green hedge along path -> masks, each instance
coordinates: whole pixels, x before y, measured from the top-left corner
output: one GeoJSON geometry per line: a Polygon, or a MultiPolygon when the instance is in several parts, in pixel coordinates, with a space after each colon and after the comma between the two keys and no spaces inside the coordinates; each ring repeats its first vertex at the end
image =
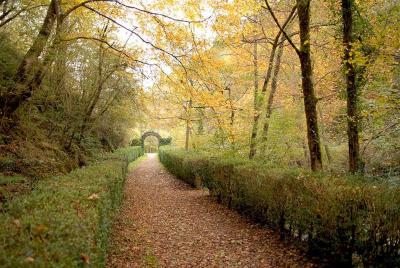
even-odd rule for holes
{"type": "Polygon", "coordinates": [[[203,190],[196,190],[177,179],[161,165],[156,155],[149,155],[128,177],[121,211],[115,223],[110,246],[111,251],[108,258],[108,267],[313,267],[312,263],[307,262],[299,252],[281,244],[277,235],[270,231],[245,219],[235,212],[217,203],[203,190]]]}

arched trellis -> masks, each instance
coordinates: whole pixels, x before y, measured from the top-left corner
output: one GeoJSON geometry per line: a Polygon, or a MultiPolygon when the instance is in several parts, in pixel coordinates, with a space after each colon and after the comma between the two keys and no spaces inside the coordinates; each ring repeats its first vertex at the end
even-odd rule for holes
{"type": "Polygon", "coordinates": [[[154,131],[148,131],[143,133],[140,139],[136,139],[132,140],[131,145],[134,146],[138,146],[140,145],[144,150],[144,142],[147,137],[152,136],[157,138],[159,142],[159,146],[162,146],[171,144],[172,138],[170,137],[166,138],[162,138],[160,134],[154,131]]]}

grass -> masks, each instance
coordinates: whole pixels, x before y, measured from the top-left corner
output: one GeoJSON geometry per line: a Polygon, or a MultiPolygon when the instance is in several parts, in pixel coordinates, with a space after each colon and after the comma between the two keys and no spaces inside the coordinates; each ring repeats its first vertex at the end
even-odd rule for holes
{"type": "Polygon", "coordinates": [[[14,184],[17,183],[23,183],[27,182],[27,178],[23,176],[4,176],[0,175],[0,185],[14,184]]]}
{"type": "Polygon", "coordinates": [[[136,160],[137,161],[132,162],[128,165],[128,169],[127,167],[129,173],[133,171],[141,162],[147,158],[147,156],[145,155],[141,156],[136,160]]]}
{"type": "Polygon", "coordinates": [[[108,236],[114,215],[121,201],[128,163],[142,155],[141,149],[136,147],[130,147],[102,157],[91,165],[84,168],[75,170],[67,175],[54,177],[39,181],[32,192],[12,199],[6,206],[0,216],[0,267],[24,267],[28,266],[37,267],[79,267],[84,266],[103,267],[108,244],[108,236]]]}
{"type": "Polygon", "coordinates": [[[145,258],[144,256],[145,265],[143,265],[147,268],[156,268],[160,267],[157,257],[154,254],[152,249],[151,248],[147,248],[145,258]]]}

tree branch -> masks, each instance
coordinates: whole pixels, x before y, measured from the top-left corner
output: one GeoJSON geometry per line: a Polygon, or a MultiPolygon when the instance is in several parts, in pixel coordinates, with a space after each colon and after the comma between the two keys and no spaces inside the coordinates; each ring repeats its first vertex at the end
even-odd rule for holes
{"type": "Polygon", "coordinates": [[[202,23],[208,20],[210,17],[200,20],[188,20],[176,18],[160,13],[156,12],[154,12],[139,8],[131,5],[125,4],[121,2],[118,0],[114,0],[115,2],[116,3],[127,8],[131,9],[154,16],[168,18],[166,19],[172,20],[177,22],[192,23],[202,23]]]}
{"type": "Polygon", "coordinates": [[[136,32],[133,30],[125,26],[114,19],[106,15],[91,7],[87,5],[83,5],[83,7],[84,7],[91,11],[108,20],[131,33],[138,38],[144,43],[151,46],[151,47],[168,55],[175,59],[181,66],[185,71],[186,73],[187,71],[182,61],[178,58],[185,56],[186,55],[174,55],[173,53],[169,52],[162,48],[155,45],[151,42],[147,40],[146,40],[136,32]]]}
{"type": "Polygon", "coordinates": [[[74,6],[64,13],[64,16],[67,16],[72,12],[81,7],[85,7],[87,4],[97,2],[107,2],[117,4],[126,8],[135,10],[144,13],[154,16],[161,17],[163,17],[170,20],[178,22],[189,23],[201,23],[207,21],[210,17],[200,20],[188,20],[176,18],[160,13],[147,10],[131,5],[125,4],[118,0],[88,0],[74,6]]]}
{"type": "Polygon", "coordinates": [[[78,36],[79,37],[65,38],[58,40],[62,42],[67,42],[79,40],[90,40],[102,43],[106,45],[111,49],[121,54],[131,60],[138,63],[145,65],[154,66],[159,66],[156,64],[154,64],[142,61],[143,60],[134,59],[128,54],[124,51],[115,47],[107,41],[106,40],[94,37],[78,36]]]}
{"type": "Polygon", "coordinates": [[[34,9],[42,7],[47,7],[48,5],[41,4],[43,5],[38,5],[23,9],[21,9],[17,11],[11,16],[7,18],[7,17],[11,12],[13,10],[8,10],[7,12],[2,14],[0,17],[0,28],[4,26],[11,21],[16,18],[23,13],[31,10],[34,9]]]}
{"type": "MultiPolygon", "coordinates": [[[[273,19],[280,30],[284,35],[285,37],[296,52],[299,56],[300,55],[300,51],[297,47],[293,42],[289,35],[288,35],[284,29],[286,27],[280,25],[280,24],[270,5],[269,4],[268,0],[264,0],[267,6],[262,8],[267,9],[273,18],[273,19]]],[[[292,14],[296,11],[297,7],[297,5],[295,5],[292,9],[291,14],[292,14]]]]}

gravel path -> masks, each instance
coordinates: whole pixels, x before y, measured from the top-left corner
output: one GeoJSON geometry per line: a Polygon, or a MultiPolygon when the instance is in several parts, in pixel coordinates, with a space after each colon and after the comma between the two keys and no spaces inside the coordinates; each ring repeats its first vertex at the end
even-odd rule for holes
{"type": "Polygon", "coordinates": [[[309,263],[305,262],[300,254],[295,250],[285,247],[279,240],[276,234],[245,219],[238,214],[213,201],[204,190],[193,189],[177,179],[164,168],[158,160],[157,155],[149,155],[128,177],[125,192],[125,197],[120,214],[117,218],[114,227],[108,260],[107,267],[314,267],[309,263]]]}

